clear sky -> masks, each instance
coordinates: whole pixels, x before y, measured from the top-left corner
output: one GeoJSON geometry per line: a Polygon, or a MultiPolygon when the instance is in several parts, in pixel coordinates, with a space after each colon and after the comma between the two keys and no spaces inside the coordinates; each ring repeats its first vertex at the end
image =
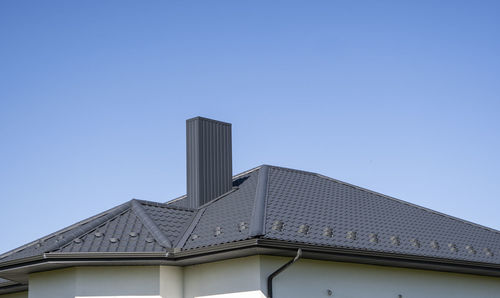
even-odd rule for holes
{"type": "Polygon", "coordinates": [[[500,230],[500,1],[93,1],[40,1],[4,0],[0,3],[0,206],[1,253],[134,198],[164,202],[185,193],[185,119],[199,115],[233,123],[233,160],[234,174],[262,164],[277,165],[316,172],[500,230]]]}

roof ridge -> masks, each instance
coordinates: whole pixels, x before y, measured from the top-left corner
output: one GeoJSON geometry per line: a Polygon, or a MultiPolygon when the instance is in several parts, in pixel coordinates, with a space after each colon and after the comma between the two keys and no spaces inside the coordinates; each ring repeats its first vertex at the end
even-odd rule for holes
{"type": "Polygon", "coordinates": [[[159,228],[153,220],[149,217],[139,201],[135,199],[131,200],[131,204],[133,212],[137,215],[143,224],[151,233],[159,243],[161,245],[167,248],[172,248],[172,243],[159,228]]]}
{"type": "Polygon", "coordinates": [[[151,201],[145,200],[133,199],[136,201],[140,203],[157,207],[167,208],[172,209],[186,211],[194,212],[198,209],[192,208],[176,206],[173,206],[168,203],[164,203],[151,201]]]}
{"type": "Polygon", "coordinates": [[[268,166],[264,164],[262,165],[260,165],[245,171],[239,173],[233,176],[232,179],[236,179],[240,177],[241,176],[243,176],[255,171],[258,170],[264,166],[268,166]]]}
{"type": "Polygon", "coordinates": [[[195,214],[189,223],[183,231],[178,238],[178,240],[175,244],[175,248],[179,248],[182,249],[184,246],[189,237],[194,230],[195,228],[198,224],[202,216],[206,209],[206,207],[199,209],[195,214]]]}
{"type": "Polygon", "coordinates": [[[331,181],[351,187],[367,192],[377,195],[381,197],[401,203],[415,208],[423,210],[427,212],[448,218],[457,221],[479,228],[495,233],[500,234],[500,231],[492,228],[488,227],[472,222],[453,216],[431,209],[399,199],[365,188],[323,175],[318,173],[288,168],[276,166],[269,166],[279,170],[283,170],[301,173],[305,174],[312,175],[331,181]]]}
{"type": "MultiPolygon", "coordinates": [[[[262,165],[255,167],[245,171],[232,176],[232,178],[233,182],[240,177],[248,174],[259,169],[265,165],[262,165]]],[[[187,196],[187,194],[185,194],[180,196],[166,202],[163,204],[167,204],[169,205],[178,201],[186,198],[187,196]]]]}
{"type": "MultiPolygon", "coordinates": [[[[111,216],[116,217],[109,214],[122,213],[118,210],[126,210],[129,206],[130,202],[126,202],[93,216],[80,221],[69,226],[52,233],[43,237],[37,239],[24,245],[11,250],[4,253],[0,255],[0,259],[4,258],[12,254],[22,250],[41,241],[48,239],[76,228],[94,220],[102,220],[102,218],[111,216]]],[[[56,249],[58,247],[62,247],[74,239],[67,240],[68,238],[72,237],[74,233],[71,233],[67,238],[66,241],[56,243],[59,245],[53,244],[43,251],[45,252],[56,249]]],[[[95,226],[89,229],[92,230],[95,226]]]]}
{"type": "Polygon", "coordinates": [[[53,251],[59,251],[70,245],[72,240],[76,238],[83,238],[83,237],[88,235],[93,231],[98,228],[116,219],[129,211],[131,211],[131,201],[129,201],[125,204],[129,204],[129,208],[125,208],[118,210],[108,217],[107,219],[103,220],[97,224],[92,225],[89,229],[75,237],[71,237],[70,241],[64,242],[56,249],[55,248],[50,250],[44,251],[44,253],[50,252],[53,251]]]}
{"type": "Polygon", "coordinates": [[[232,189],[224,193],[208,202],[200,206],[199,209],[206,208],[216,202],[222,199],[228,195],[238,190],[240,188],[236,187],[232,187],[232,189]]]}
{"type": "Polygon", "coordinates": [[[269,169],[269,165],[262,165],[259,171],[254,201],[254,205],[251,216],[251,220],[250,224],[249,235],[251,237],[265,235],[265,223],[266,219],[265,215],[267,202],[268,180],[269,174],[268,176],[269,169]]]}
{"type": "Polygon", "coordinates": [[[85,229],[78,227],[70,232],[70,233],[62,242],[53,244],[44,249],[44,253],[52,251],[58,248],[61,248],[65,246],[76,238],[77,238],[88,233],[97,227],[113,219],[127,210],[130,209],[130,201],[116,207],[117,208],[103,216],[94,220],[96,221],[89,227],[85,229]]]}
{"type": "MultiPolygon", "coordinates": [[[[214,203],[226,197],[230,194],[238,190],[240,187],[233,187],[231,190],[204,204],[204,205],[200,206],[198,210],[195,215],[185,229],[180,235],[179,240],[175,243],[175,248],[180,248],[184,247],[184,246],[192,232],[194,231],[206,209],[214,203]]],[[[233,176],[233,179],[237,179],[240,177],[256,171],[262,168],[267,168],[267,165],[260,165],[262,166],[255,167],[247,171],[241,173],[237,175],[233,176]]],[[[260,172],[259,175],[260,178],[260,172]]]]}

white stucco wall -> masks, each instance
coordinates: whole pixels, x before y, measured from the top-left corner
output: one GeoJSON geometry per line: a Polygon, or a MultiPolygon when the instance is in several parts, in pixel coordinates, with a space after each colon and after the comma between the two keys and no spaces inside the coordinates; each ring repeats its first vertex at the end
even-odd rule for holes
{"type": "Polygon", "coordinates": [[[122,297],[131,298],[182,298],[183,293],[182,282],[183,277],[182,272],[182,268],[167,266],[102,266],[98,267],[77,267],[68,269],[56,270],[46,272],[31,274],[29,280],[29,298],[112,298],[122,297]]]}
{"type": "MultiPolygon", "coordinates": [[[[275,298],[331,297],[340,298],[355,298],[359,297],[382,298],[397,298],[399,294],[404,298],[500,298],[500,278],[461,274],[378,266],[336,262],[330,262],[302,259],[283,272],[274,279],[273,290],[275,298]],[[334,292],[332,296],[327,295],[328,288],[334,292]]],[[[264,256],[261,259],[261,284],[265,286],[265,281],[268,275],[291,258],[264,256]]]]}
{"type": "Polygon", "coordinates": [[[159,296],[159,266],[129,266],[125,267],[116,266],[112,267],[80,267],[76,268],[76,284],[75,295],[79,297],[112,296],[123,296],[127,295],[132,296],[159,296]]]}
{"type": "Polygon", "coordinates": [[[46,272],[34,273],[29,276],[29,281],[28,288],[29,298],[72,298],[75,296],[76,280],[75,282],[76,268],[69,268],[67,269],[55,270],[46,272]]]}
{"type": "Polygon", "coordinates": [[[184,277],[183,275],[184,271],[184,267],[168,266],[160,266],[160,274],[159,278],[160,282],[160,296],[163,298],[183,298],[184,294],[184,277]]]}
{"type": "MultiPolygon", "coordinates": [[[[366,297],[375,298],[397,298],[399,294],[404,298],[500,298],[500,278],[463,274],[459,274],[431,271],[337,262],[318,261],[305,259],[301,259],[279,275],[274,280],[274,298],[313,298],[317,297],[352,298],[366,297]],[[334,294],[328,295],[329,288],[334,294]]],[[[291,259],[289,258],[266,256],[249,257],[185,267],[184,272],[184,298],[251,298],[264,297],[267,293],[267,276],[291,259]]]]}
{"type": "MultiPolygon", "coordinates": [[[[31,274],[29,281],[29,293],[0,295],[1,298],[181,298],[264,298],[267,293],[267,276],[291,258],[264,256],[252,256],[248,257],[184,267],[162,266],[81,267],[71,268],[31,274]]],[[[352,298],[366,297],[375,298],[397,298],[399,294],[404,298],[500,298],[500,278],[471,275],[347,263],[320,261],[301,259],[274,279],[274,298],[310,298],[319,297],[352,298]],[[327,294],[328,288],[333,291],[332,297],[327,294]]]]}
{"type": "Polygon", "coordinates": [[[184,267],[184,297],[195,298],[224,298],[228,297],[235,298],[264,298],[261,292],[260,269],[260,256],[250,256],[252,257],[241,258],[184,267]]]}

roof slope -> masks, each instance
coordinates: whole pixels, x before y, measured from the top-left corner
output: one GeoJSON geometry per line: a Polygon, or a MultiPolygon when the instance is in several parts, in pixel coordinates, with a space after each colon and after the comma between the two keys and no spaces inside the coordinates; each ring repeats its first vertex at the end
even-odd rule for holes
{"type": "Polygon", "coordinates": [[[380,251],[403,254],[492,263],[500,263],[500,233],[496,231],[473,224],[367,190],[316,174],[281,168],[271,167],[269,171],[266,210],[265,238],[307,243],[318,245],[342,247],[373,251],[380,251]]]}
{"type": "Polygon", "coordinates": [[[173,248],[173,244],[185,228],[196,211],[154,202],[140,201],[135,199],[109,210],[99,215],[85,220],[14,250],[0,256],[0,264],[11,261],[29,258],[51,252],[77,253],[100,252],[165,252],[173,248]]]}
{"type": "Polygon", "coordinates": [[[257,182],[260,172],[258,169],[241,176],[236,181],[239,186],[229,193],[218,199],[212,201],[200,207],[199,214],[199,219],[195,222],[186,236],[183,243],[179,243],[179,247],[185,249],[189,249],[242,240],[250,238],[249,229],[252,219],[252,213],[255,203],[257,182]]]}
{"type": "Polygon", "coordinates": [[[500,264],[500,232],[442,214],[317,174],[271,166],[262,166],[233,177],[233,190],[196,209],[185,208],[186,196],[167,203],[161,203],[133,200],[0,256],[0,267],[50,252],[73,254],[77,257],[81,253],[114,253],[118,252],[133,253],[191,251],[205,247],[216,247],[221,244],[240,241],[252,238],[277,240],[286,243],[306,244],[320,247],[348,249],[352,251],[403,255],[409,257],[429,257],[442,259],[491,264],[500,264]]]}
{"type": "Polygon", "coordinates": [[[202,208],[203,214],[186,239],[183,249],[191,249],[215,245],[255,237],[322,246],[414,256],[420,256],[497,264],[500,264],[500,232],[455,218],[421,207],[314,173],[269,166],[265,166],[250,174],[239,190],[215,201],[202,208]]]}

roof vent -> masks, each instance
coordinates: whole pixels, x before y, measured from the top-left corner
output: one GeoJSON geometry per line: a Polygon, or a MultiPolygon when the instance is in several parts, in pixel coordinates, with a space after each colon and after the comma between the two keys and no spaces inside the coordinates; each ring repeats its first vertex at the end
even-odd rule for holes
{"type": "Polygon", "coordinates": [[[150,237],[149,237],[144,240],[148,243],[153,243],[154,241],[154,239],[150,237]]]}
{"type": "Polygon", "coordinates": [[[232,155],[231,132],[231,124],[200,117],[195,117],[186,121],[186,128],[187,184],[188,207],[196,208],[216,198],[232,189],[232,155]]]}
{"type": "Polygon", "coordinates": [[[96,231],[94,234],[94,236],[98,238],[103,236],[104,234],[102,232],[96,231]]]}
{"type": "Polygon", "coordinates": [[[222,230],[220,226],[217,226],[215,229],[214,236],[216,237],[222,234],[222,230]]]}
{"type": "Polygon", "coordinates": [[[476,254],[476,251],[472,246],[468,245],[465,247],[468,252],[468,253],[472,254],[476,254]]]}
{"type": "Polygon", "coordinates": [[[371,233],[369,236],[369,241],[372,243],[378,243],[379,239],[378,241],[378,235],[374,233],[371,233]]]}
{"type": "Polygon", "coordinates": [[[333,237],[333,229],[329,227],[325,227],[323,231],[323,236],[329,237],[333,237]]]}
{"type": "Polygon", "coordinates": [[[109,238],[109,241],[112,243],[116,243],[120,240],[117,238],[116,238],[112,237],[114,238],[109,238]]]}
{"type": "Polygon", "coordinates": [[[278,231],[282,231],[283,227],[283,222],[278,220],[277,220],[273,223],[272,228],[272,229],[278,231]]]}
{"type": "Polygon", "coordinates": [[[484,251],[486,255],[491,257],[492,255],[493,257],[493,253],[489,248],[485,248],[484,251]]]}
{"type": "Polygon", "coordinates": [[[348,239],[352,240],[356,240],[356,232],[354,231],[348,231],[346,237],[348,239]]]}
{"type": "Polygon", "coordinates": [[[420,247],[420,243],[418,239],[414,238],[413,238],[411,239],[410,240],[411,244],[415,247],[419,248],[420,247]]]}
{"type": "Polygon", "coordinates": [[[78,238],[75,238],[73,241],[74,243],[79,244],[83,242],[82,239],[78,238]]]}
{"type": "Polygon", "coordinates": [[[133,232],[133,231],[129,233],[129,236],[132,237],[137,237],[138,235],[138,233],[137,232],[133,232]]]}
{"type": "Polygon", "coordinates": [[[439,248],[439,243],[436,241],[431,241],[430,244],[433,249],[438,250],[439,250],[440,246],[439,248]]]}
{"type": "Polygon", "coordinates": [[[309,227],[309,226],[304,224],[302,226],[301,224],[298,230],[298,233],[306,235],[307,233],[308,235],[309,227]]]}
{"type": "Polygon", "coordinates": [[[240,222],[238,226],[238,228],[239,232],[243,232],[244,230],[248,229],[248,223],[244,222],[240,222]]]}
{"type": "Polygon", "coordinates": [[[448,246],[450,250],[450,251],[455,252],[459,251],[458,250],[458,249],[455,244],[451,243],[449,243],[448,246]]]}
{"type": "Polygon", "coordinates": [[[399,246],[400,244],[400,240],[398,236],[391,236],[390,239],[392,244],[395,245],[399,246]]]}

